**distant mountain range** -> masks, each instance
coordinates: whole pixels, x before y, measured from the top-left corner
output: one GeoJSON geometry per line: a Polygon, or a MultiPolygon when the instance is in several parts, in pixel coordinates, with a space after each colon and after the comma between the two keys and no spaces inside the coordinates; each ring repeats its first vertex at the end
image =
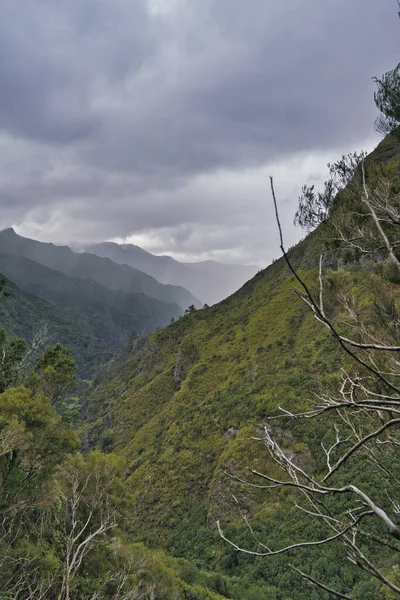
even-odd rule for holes
{"type": "MultiPolygon", "coordinates": [[[[21,292],[26,292],[59,309],[58,317],[68,321],[68,329],[71,321],[81,332],[85,332],[94,338],[108,354],[118,349],[132,332],[147,333],[170,322],[171,318],[178,318],[183,311],[177,304],[167,304],[143,294],[131,294],[119,291],[111,290],[92,281],[67,276],[24,257],[0,254],[0,272],[16,284],[21,292]]],[[[41,320],[47,321],[42,315],[41,320]]]]}
{"type": "Polygon", "coordinates": [[[12,295],[0,306],[0,324],[11,332],[31,341],[37,330],[47,324],[50,337],[49,344],[60,340],[71,348],[77,361],[80,376],[91,377],[94,368],[108,360],[133,332],[140,334],[151,332],[177,318],[191,305],[201,306],[200,302],[186,290],[180,287],[161,284],[148,275],[125,265],[119,265],[108,259],[89,254],[77,254],[67,247],[61,247],[24,238],[16,234],[13,229],[0,231],[0,272],[8,281],[8,289],[12,288],[12,295]]]}
{"type": "Polygon", "coordinates": [[[49,343],[60,341],[70,347],[77,361],[79,374],[83,377],[91,378],[96,368],[108,360],[126,341],[129,335],[149,333],[177,318],[190,306],[203,307],[199,299],[212,304],[242,285],[255,272],[256,267],[225,265],[210,261],[193,264],[183,264],[167,256],[155,256],[135,246],[104,243],[85,247],[91,252],[74,252],[71,248],[24,238],[10,228],[0,231],[0,274],[6,278],[12,294],[0,307],[0,324],[14,334],[30,340],[45,323],[50,334],[49,343]]]}
{"type": "Polygon", "coordinates": [[[58,271],[66,275],[82,279],[90,279],[99,284],[112,290],[120,291],[128,293],[143,293],[162,302],[178,304],[184,310],[193,303],[197,308],[202,306],[201,302],[187,290],[179,286],[167,285],[160,283],[153,277],[131,266],[117,264],[108,258],[104,258],[94,254],[73,252],[68,246],[58,246],[52,243],[41,242],[20,236],[10,227],[0,232],[0,253],[15,256],[23,256],[53,270],[58,271]]]}
{"type": "Polygon", "coordinates": [[[181,286],[187,289],[197,298],[210,305],[220,301],[229,296],[240,288],[247,281],[255,275],[259,268],[253,265],[222,264],[211,260],[197,263],[181,263],[169,256],[156,256],[133,244],[119,244],[111,242],[104,242],[96,244],[84,245],[73,245],[74,249],[81,252],[86,251],[102,257],[106,257],[119,264],[124,264],[139,270],[153,277],[162,283],[181,286]]]}

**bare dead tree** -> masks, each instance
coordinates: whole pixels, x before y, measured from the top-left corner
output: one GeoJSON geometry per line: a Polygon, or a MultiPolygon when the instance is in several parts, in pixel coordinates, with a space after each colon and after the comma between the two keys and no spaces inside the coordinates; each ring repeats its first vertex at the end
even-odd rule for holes
{"type": "MultiPolygon", "coordinates": [[[[297,509],[310,518],[322,522],[327,532],[324,538],[311,541],[303,541],[279,548],[271,548],[255,535],[246,517],[244,521],[251,533],[257,549],[242,548],[226,536],[219,521],[218,528],[221,537],[238,551],[258,556],[268,557],[303,548],[341,542],[350,561],[388,588],[396,595],[400,595],[400,587],[380,564],[375,555],[367,552],[366,540],[376,549],[400,552],[400,528],[397,522],[400,511],[400,477],[396,469],[396,461],[399,457],[400,437],[395,436],[400,424],[400,348],[396,323],[400,321],[397,312],[391,324],[393,340],[386,328],[372,327],[357,310],[354,302],[344,296],[341,308],[348,317],[341,320],[330,317],[325,305],[323,257],[319,260],[318,291],[314,293],[297,271],[285,248],[272,176],[270,182],[282,254],[299,287],[297,294],[312,312],[316,320],[326,328],[353,363],[353,369],[343,369],[341,385],[336,394],[315,394],[309,410],[299,413],[280,406],[280,414],[270,417],[264,426],[262,435],[253,438],[265,444],[274,463],[282,473],[282,477],[250,469],[248,478],[226,473],[229,477],[243,484],[268,491],[289,488],[295,492],[297,509]],[[295,456],[279,440],[279,434],[274,425],[275,420],[315,419],[329,414],[328,427],[332,428],[331,444],[321,444],[321,453],[325,460],[325,470],[316,474],[301,466],[295,456]],[[368,460],[369,468],[376,468],[385,494],[368,491],[351,480],[344,485],[335,485],[339,473],[342,481],[347,475],[346,467],[350,461],[361,454],[368,460]]],[[[383,260],[392,265],[400,277],[399,246],[399,196],[391,191],[390,182],[379,179],[371,189],[367,184],[363,162],[361,168],[362,185],[360,189],[363,225],[350,240],[348,227],[340,239],[352,248],[357,238],[357,248],[363,248],[366,253],[381,251],[383,260]]],[[[315,586],[337,597],[351,600],[350,596],[333,589],[296,568],[299,574],[315,586]]],[[[336,231],[340,231],[343,221],[343,214],[335,223],[336,231]]]]}
{"type": "Polygon", "coordinates": [[[64,560],[63,575],[59,593],[58,592],[57,600],[69,600],[71,581],[81,567],[85,557],[96,543],[117,525],[116,514],[110,494],[110,490],[117,475],[116,471],[109,467],[103,460],[95,461],[88,470],[84,462],[80,460],[75,458],[63,471],[62,478],[61,509],[57,511],[56,517],[62,536],[64,548],[64,560]]]}
{"type": "Polygon", "coordinates": [[[44,321],[37,328],[34,332],[30,341],[29,340],[28,348],[26,352],[21,361],[20,368],[23,369],[34,361],[41,352],[54,336],[50,331],[48,322],[44,321]]]}

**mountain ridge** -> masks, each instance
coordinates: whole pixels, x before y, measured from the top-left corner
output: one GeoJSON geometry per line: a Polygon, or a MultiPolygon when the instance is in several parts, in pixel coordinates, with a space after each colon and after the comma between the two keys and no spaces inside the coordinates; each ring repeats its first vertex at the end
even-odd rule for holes
{"type": "Polygon", "coordinates": [[[208,304],[214,304],[229,296],[238,289],[259,270],[255,265],[234,265],[210,260],[198,262],[180,262],[167,255],[155,255],[133,244],[118,244],[114,242],[101,242],[96,244],[76,245],[77,249],[81,248],[103,257],[107,257],[119,264],[126,264],[147,273],[163,283],[178,285],[190,290],[195,297],[199,297],[208,304]]]}
{"type": "Polygon", "coordinates": [[[166,303],[170,302],[179,304],[184,311],[191,303],[198,307],[202,306],[199,300],[182,287],[163,284],[147,274],[126,265],[119,265],[106,257],[100,257],[94,254],[73,252],[68,246],[58,246],[49,242],[41,242],[18,235],[12,227],[0,231],[0,252],[10,255],[23,256],[56,271],[60,271],[65,274],[83,279],[90,278],[101,285],[124,292],[133,293],[141,292],[149,296],[166,303]]]}
{"type": "MultiPolygon", "coordinates": [[[[168,304],[140,293],[133,294],[107,288],[90,279],[83,279],[66,275],[60,271],[56,271],[23,256],[12,256],[0,253],[0,272],[22,292],[44,302],[52,307],[50,321],[63,320],[62,335],[57,337],[56,341],[68,342],[69,337],[65,329],[76,328],[91,339],[91,346],[99,345],[104,362],[110,359],[113,353],[122,346],[133,330],[139,334],[148,333],[168,323],[182,314],[182,309],[176,304],[168,304]]],[[[89,366],[92,362],[88,353],[75,342],[72,349],[77,360],[79,373],[89,377],[92,373],[89,366]]],[[[9,329],[25,338],[29,338],[28,331],[14,326],[11,319],[9,329]]],[[[60,332],[60,327],[55,327],[56,331],[60,332]]],[[[92,351],[97,355],[100,350],[92,351]]],[[[100,359],[94,362],[100,365],[100,359]]]]}

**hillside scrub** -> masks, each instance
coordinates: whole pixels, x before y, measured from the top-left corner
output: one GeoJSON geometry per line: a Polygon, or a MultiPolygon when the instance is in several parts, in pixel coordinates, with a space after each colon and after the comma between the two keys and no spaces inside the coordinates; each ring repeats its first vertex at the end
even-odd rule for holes
{"type": "MultiPolygon", "coordinates": [[[[311,523],[309,515],[297,511],[292,504],[297,495],[286,489],[271,490],[267,499],[263,488],[238,484],[237,479],[248,481],[248,468],[280,480],[280,469],[266,449],[263,431],[269,417],[277,414],[280,406],[293,413],[308,411],[314,394],[334,394],[342,382],[342,368],[348,368],[348,360],[326,327],[318,327],[310,310],[294,293],[299,284],[282,258],[250,280],[238,293],[218,305],[189,314],[149,337],[143,349],[121,352],[98,379],[85,404],[86,421],[81,428],[91,447],[106,448],[124,457],[128,470],[127,485],[131,493],[130,533],[135,539],[227,576],[248,578],[257,585],[269,584],[278,598],[310,599],[310,590],[301,583],[302,575],[291,569],[288,563],[337,590],[337,573],[341,572],[343,590],[352,590],[353,598],[379,598],[379,586],[359,573],[336,542],[322,551],[310,547],[290,556],[289,562],[283,554],[270,559],[242,554],[219,539],[216,523],[219,519],[225,535],[241,548],[258,550],[256,539],[272,548],[323,538],[326,532],[325,524],[311,523]],[[251,525],[252,533],[243,520],[244,515],[251,525]]],[[[342,302],[356,299],[356,311],[368,326],[381,331],[380,321],[398,300],[398,286],[385,259],[373,248],[369,261],[350,249],[327,244],[328,225],[322,225],[288,253],[291,263],[314,296],[319,297],[319,254],[324,251],[324,308],[342,335],[347,336],[354,330],[342,302]]],[[[335,441],[325,423],[311,419],[286,420],[273,426],[282,447],[317,478],[327,466],[320,445],[329,448],[335,441]]],[[[383,160],[388,173],[396,172],[399,156],[390,151],[392,140],[387,138],[368,159],[381,169],[383,160]]],[[[368,491],[380,487],[380,479],[373,469],[364,470],[356,452],[348,466],[368,491]]],[[[391,550],[378,552],[385,569],[391,569],[391,550]]],[[[314,598],[324,598],[324,591],[316,589],[314,598]]]]}
{"type": "MultiPolygon", "coordinates": [[[[284,258],[300,287],[299,295],[320,324],[324,325],[352,362],[342,370],[342,382],[335,395],[326,391],[317,395],[308,410],[301,412],[279,406],[282,416],[269,417],[259,440],[264,442],[282,475],[269,471],[260,472],[252,467],[246,480],[231,473],[232,478],[248,486],[273,491],[290,488],[300,493],[294,505],[303,513],[327,526],[325,535],[312,541],[306,539],[275,549],[254,535],[255,549],[241,547],[225,536],[218,522],[220,536],[238,551],[263,557],[285,554],[293,550],[324,545],[340,541],[348,558],[393,593],[400,594],[396,569],[390,569],[390,551],[400,551],[395,541],[400,539],[400,528],[397,524],[398,506],[396,500],[399,491],[396,473],[399,469],[396,432],[400,424],[398,377],[398,361],[399,291],[383,284],[371,286],[368,302],[360,303],[360,294],[349,294],[343,282],[338,289],[337,301],[340,319],[332,317],[326,309],[324,283],[323,254],[320,258],[318,295],[313,292],[293,267],[285,250],[272,177],[271,188],[284,258]],[[325,416],[329,419],[325,428],[334,427],[329,442],[321,442],[321,455],[326,463],[323,473],[317,473],[313,464],[307,464],[288,447],[275,425],[283,420],[316,419],[325,416]],[[375,477],[381,491],[375,490],[368,481],[362,481],[352,468],[357,454],[369,462],[368,478],[375,477]],[[374,310],[367,313],[370,302],[374,310]]],[[[380,272],[398,272],[391,280],[400,281],[400,263],[397,257],[398,235],[396,228],[399,197],[390,182],[380,178],[367,186],[364,161],[354,167],[353,183],[358,170],[361,174],[361,202],[364,206],[364,214],[358,209],[358,218],[364,225],[356,230],[357,246],[341,237],[347,252],[351,249],[356,253],[364,246],[365,255],[376,255],[379,249],[382,264],[390,267],[380,272]]],[[[320,589],[338,597],[349,598],[341,589],[334,589],[295,567],[297,572],[320,589]]],[[[333,210],[330,225],[334,232],[343,217],[333,210]]],[[[353,194],[354,184],[341,190],[340,203],[348,201],[346,194],[353,194]]],[[[310,210],[300,199],[300,211],[310,210]]]]}
{"type": "MultiPolygon", "coordinates": [[[[132,336],[127,345],[97,377],[82,407],[83,422],[78,423],[86,454],[77,455],[77,438],[58,402],[52,407],[50,397],[60,382],[48,366],[49,352],[37,361],[36,376],[43,377],[41,386],[17,379],[1,395],[2,476],[4,511],[11,519],[4,522],[0,584],[4,596],[56,598],[123,598],[134,593],[140,597],[253,600],[259,597],[300,600],[329,597],[323,590],[304,587],[301,574],[353,598],[374,599],[388,596],[369,574],[366,578],[348,558],[337,540],[322,547],[306,546],[303,551],[269,558],[243,555],[220,539],[216,524],[219,519],[225,536],[241,548],[260,551],[259,541],[272,549],[323,539],[330,525],[294,507],[300,494],[278,488],[271,490],[247,486],[249,469],[280,481],[281,470],[265,447],[265,426],[281,407],[294,414],[310,411],[310,397],[333,397],[350,365],[326,326],[318,326],[311,311],[294,292],[300,285],[282,258],[221,304],[192,312],[150,336],[132,336]],[[74,562],[74,523],[86,523],[89,536],[98,531],[74,562]],[[105,471],[108,479],[100,494],[85,493],[102,484],[105,471]],[[21,505],[10,502],[20,485],[21,505]],[[101,498],[100,506],[90,503],[101,498]]],[[[327,225],[322,225],[288,253],[291,264],[314,298],[319,298],[320,252],[325,251],[323,281],[325,314],[343,337],[358,335],[361,344],[365,341],[354,325],[363,322],[371,334],[386,344],[397,337],[398,283],[389,262],[373,246],[370,260],[361,259],[351,248],[326,247],[327,225]]],[[[336,443],[332,417],[328,426],[322,420],[284,418],[282,423],[272,422],[272,434],[283,453],[317,482],[324,475],[327,450],[336,443]]],[[[391,505],[382,483],[381,469],[367,468],[356,450],[346,463],[345,476],[335,472],[334,486],[344,486],[348,477],[390,515],[391,505]]],[[[392,548],[374,550],[374,541],[365,537],[362,548],[388,578],[396,578],[397,568],[392,548]]],[[[366,424],[360,419],[356,433],[380,428],[379,416],[366,424]]],[[[370,160],[388,157],[390,138],[379,147],[370,160]]],[[[378,449],[393,470],[396,466],[387,443],[378,449]]],[[[373,525],[364,532],[380,538],[388,533],[379,525],[373,525]]],[[[346,439],[352,432],[341,420],[340,435],[346,439]]],[[[394,154],[385,163],[390,170],[398,159],[394,154]]],[[[360,371],[359,380],[351,379],[358,386],[366,384],[360,371]]],[[[53,367],[61,366],[55,353],[53,367]]],[[[397,497],[387,488],[392,501],[397,497]]]]}

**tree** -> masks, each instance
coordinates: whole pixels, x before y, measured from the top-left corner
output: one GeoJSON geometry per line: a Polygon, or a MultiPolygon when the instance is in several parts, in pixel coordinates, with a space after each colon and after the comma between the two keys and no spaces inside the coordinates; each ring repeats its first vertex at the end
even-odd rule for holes
{"type": "Polygon", "coordinates": [[[377,106],[381,113],[375,123],[376,130],[383,135],[387,135],[397,130],[400,124],[400,62],[395,68],[387,72],[380,78],[373,78],[377,86],[377,90],[374,95],[374,99],[377,106]]]}
{"type": "Polygon", "coordinates": [[[185,311],[185,315],[190,314],[191,314],[197,311],[197,310],[193,303],[192,305],[189,306],[185,311]]]}
{"type": "Polygon", "coordinates": [[[4,329],[0,329],[0,393],[5,391],[10,386],[17,383],[21,370],[23,361],[27,348],[26,342],[20,338],[10,338],[4,329]]]}
{"type": "MultiPolygon", "coordinates": [[[[400,123],[400,62],[395,68],[387,72],[380,78],[374,77],[374,80],[377,85],[377,90],[374,95],[374,99],[377,107],[382,114],[376,119],[375,126],[377,131],[382,134],[385,135],[398,131],[400,123]]],[[[398,0],[399,9],[400,7],[400,1],[398,0]]],[[[400,12],[397,13],[400,17],[400,12]]]]}
{"type": "Polygon", "coordinates": [[[310,186],[304,185],[302,189],[302,193],[299,199],[299,206],[296,212],[294,220],[294,224],[299,226],[306,231],[310,231],[322,223],[326,223],[333,210],[338,208],[338,194],[346,188],[346,197],[349,198],[352,191],[352,198],[359,192],[361,182],[360,177],[357,177],[359,167],[366,156],[365,152],[355,152],[347,155],[343,155],[340,160],[332,164],[328,164],[329,176],[325,182],[322,192],[315,192],[315,185],[310,186]]]}
{"type": "Polygon", "coordinates": [[[53,346],[47,346],[44,353],[38,357],[34,364],[32,371],[28,379],[29,386],[36,390],[40,390],[50,398],[52,404],[55,403],[72,389],[76,381],[76,363],[72,355],[71,351],[60,343],[53,346]]]}
{"type": "Polygon", "coordinates": [[[52,336],[49,331],[49,324],[44,321],[38,326],[34,332],[28,345],[24,356],[21,362],[21,366],[22,370],[26,370],[37,358],[38,356],[47,345],[52,336]]]}
{"type": "MultiPolygon", "coordinates": [[[[400,552],[399,498],[400,486],[398,475],[400,464],[398,431],[400,424],[400,364],[399,359],[400,315],[398,283],[400,279],[399,195],[392,183],[381,176],[368,178],[366,171],[366,160],[362,160],[354,169],[355,184],[348,189],[352,203],[348,202],[347,189],[341,189],[333,204],[329,225],[332,233],[342,232],[334,240],[346,252],[352,252],[353,262],[361,255],[370,259],[364,272],[368,277],[368,302],[356,296],[351,285],[346,288],[346,280],[351,283],[352,274],[326,274],[323,268],[324,256],[320,256],[317,289],[309,286],[295,269],[284,245],[272,177],[271,186],[283,256],[300,289],[298,293],[320,324],[326,328],[348,358],[341,372],[341,384],[336,393],[329,389],[317,395],[308,410],[298,414],[288,407],[282,407],[282,414],[270,417],[264,425],[261,440],[266,446],[278,471],[262,472],[251,470],[248,480],[229,475],[244,484],[271,491],[292,489],[300,515],[320,524],[326,533],[319,539],[306,539],[278,548],[270,548],[267,540],[259,540],[251,529],[256,549],[241,547],[226,536],[218,522],[220,535],[239,551],[259,556],[273,556],[312,547],[341,543],[349,560],[383,585],[382,598],[399,597],[400,583],[396,568],[390,560],[394,552],[400,552]],[[283,433],[285,421],[307,421],[325,418],[325,433],[317,463],[326,465],[316,470],[306,466],[299,456],[286,446],[283,433]],[[325,287],[330,277],[337,281],[336,291],[331,287],[327,298],[325,287]],[[357,205],[352,204],[356,188],[360,194],[357,205]],[[369,468],[359,471],[356,467],[366,464],[369,468]],[[354,212],[345,213],[350,204],[354,212]]],[[[315,586],[335,597],[352,599],[347,590],[333,589],[309,574],[297,569],[299,574],[315,586]]]]}
{"type": "Polygon", "coordinates": [[[43,597],[33,591],[47,588],[49,584],[47,573],[53,561],[54,556],[51,548],[42,542],[41,514],[54,498],[54,478],[60,464],[68,455],[76,450],[77,442],[75,434],[61,422],[60,418],[52,408],[48,398],[24,387],[7,389],[0,397],[0,596],[9,598],[28,598],[43,597]]]}
{"type": "Polygon", "coordinates": [[[97,451],[85,456],[78,454],[72,457],[66,464],[59,475],[58,482],[60,493],[60,502],[55,505],[55,521],[60,534],[63,548],[62,577],[58,598],[60,600],[69,600],[71,596],[71,586],[75,577],[84,564],[84,560],[91,550],[103,540],[117,526],[117,499],[121,498],[123,490],[120,478],[123,468],[123,464],[121,459],[112,454],[105,455],[97,451]]]}

